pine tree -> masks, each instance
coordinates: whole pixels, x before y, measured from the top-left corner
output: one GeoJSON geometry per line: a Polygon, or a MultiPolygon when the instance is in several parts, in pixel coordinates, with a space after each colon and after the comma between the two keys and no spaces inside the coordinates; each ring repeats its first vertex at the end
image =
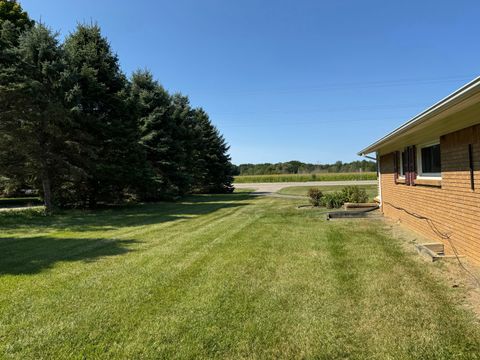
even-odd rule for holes
{"type": "MultiPolygon", "coordinates": [[[[15,1],[0,0],[0,80],[3,85],[8,85],[15,82],[18,74],[17,67],[19,60],[17,56],[16,49],[19,37],[22,33],[33,25],[27,13],[23,11],[20,5],[15,1]]],[[[3,130],[0,134],[0,147],[5,150],[0,152],[0,174],[3,178],[2,187],[7,189],[12,192],[19,188],[26,186],[31,186],[30,181],[30,177],[24,172],[24,168],[15,165],[25,163],[24,155],[17,152],[13,148],[5,145],[9,143],[10,138],[3,130]]],[[[4,127],[5,120],[4,117],[5,113],[0,113],[0,126],[4,127]]]]}
{"type": "Polygon", "coordinates": [[[146,198],[155,199],[173,199],[191,191],[191,173],[188,167],[187,138],[189,132],[186,126],[187,119],[190,114],[190,106],[187,98],[178,94],[170,96],[153,77],[148,71],[137,71],[132,75],[131,96],[131,101],[136,104],[138,122],[141,134],[141,142],[145,149],[151,173],[149,192],[146,198]]]}
{"type": "Polygon", "coordinates": [[[0,25],[7,21],[11,23],[16,28],[20,31],[27,29],[33,26],[34,22],[29,18],[28,14],[24,11],[19,3],[15,0],[0,0],[0,25]]]}
{"type": "Polygon", "coordinates": [[[99,201],[109,202],[122,200],[127,192],[134,192],[143,175],[144,165],[144,157],[139,144],[139,133],[133,112],[129,106],[127,80],[120,70],[117,56],[112,51],[108,42],[101,34],[100,28],[96,25],[79,25],[76,31],[66,39],[65,48],[70,85],[67,94],[68,101],[76,127],[83,132],[82,151],[85,160],[83,166],[89,179],[75,184],[78,195],[82,194],[82,201],[92,207],[99,201]]]}
{"type": "Polygon", "coordinates": [[[98,201],[107,202],[120,201],[130,194],[149,200],[173,198],[197,191],[216,192],[231,191],[231,167],[227,144],[202,109],[193,110],[187,97],[181,94],[169,95],[148,71],[136,72],[129,83],[120,69],[118,59],[96,25],[79,25],[60,47],[55,35],[42,24],[35,25],[15,1],[0,0],[0,129],[0,179],[2,184],[26,184],[40,189],[49,212],[55,202],[61,206],[71,205],[94,206],[98,201]]]}
{"type": "Polygon", "coordinates": [[[194,112],[190,105],[188,97],[178,93],[172,95],[171,120],[173,124],[173,132],[172,136],[174,140],[171,153],[174,160],[177,166],[171,169],[171,175],[172,181],[176,183],[178,187],[180,196],[192,192],[194,184],[194,172],[196,157],[195,151],[196,151],[197,134],[195,130],[195,125],[194,112]]]}
{"type": "Polygon", "coordinates": [[[134,111],[141,137],[140,141],[146,154],[148,166],[145,172],[145,177],[142,182],[141,197],[145,200],[156,200],[164,198],[171,198],[177,195],[177,189],[168,177],[168,169],[171,164],[168,158],[170,145],[173,140],[171,137],[169,111],[171,102],[170,96],[153,77],[151,73],[147,71],[136,71],[132,76],[130,91],[130,102],[134,111]]]}
{"type": "MultiPolygon", "coordinates": [[[[18,2],[14,0],[0,0],[0,52],[7,48],[11,48],[18,45],[18,39],[21,34],[33,26],[34,22],[30,19],[28,15],[22,8],[18,2]]],[[[6,60],[2,56],[1,61],[6,60]]]]}
{"type": "Polygon", "coordinates": [[[232,183],[232,167],[228,153],[228,147],[216,128],[212,125],[206,112],[201,109],[192,109],[187,97],[180,94],[169,95],[159,84],[148,71],[137,71],[132,75],[131,96],[131,101],[136,104],[138,121],[142,136],[142,143],[145,147],[152,172],[152,190],[150,194],[150,199],[171,198],[194,192],[229,192],[233,190],[232,183]]]}
{"type": "Polygon", "coordinates": [[[58,184],[58,176],[69,167],[65,149],[68,149],[65,129],[68,115],[62,103],[63,93],[61,77],[63,70],[63,56],[55,35],[42,24],[38,24],[18,37],[18,46],[11,51],[16,60],[14,64],[10,64],[0,69],[0,105],[2,109],[0,125],[0,133],[2,138],[0,152],[0,170],[2,174],[34,179],[42,189],[46,210],[51,212],[54,202],[52,188],[58,184]]]}
{"type": "Polygon", "coordinates": [[[223,137],[211,122],[208,115],[202,108],[194,110],[196,123],[199,130],[197,144],[196,168],[195,169],[197,191],[209,193],[226,193],[233,191],[233,168],[230,157],[228,154],[229,147],[223,137]]]}

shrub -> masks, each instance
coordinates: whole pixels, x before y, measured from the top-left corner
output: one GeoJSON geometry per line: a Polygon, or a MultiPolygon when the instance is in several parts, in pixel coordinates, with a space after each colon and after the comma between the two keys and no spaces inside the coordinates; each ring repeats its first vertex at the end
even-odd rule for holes
{"type": "Polygon", "coordinates": [[[363,203],[368,201],[368,195],[365,189],[361,188],[357,186],[346,186],[346,187],[342,189],[342,191],[344,198],[344,202],[359,203],[363,203]]]}
{"type": "Polygon", "coordinates": [[[343,191],[335,191],[337,192],[327,193],[323,196],[322,202],[324,206],[330,209],[335,208],[340,208],[346,200],[343,191]]]}
{"type": "Polygon", "coordinates": [[[317,207],[321,205],[322,201],[323,194],[321,190],[317,188],[310,188],[308,191],[308,195],[311,205],[317,207]]]}

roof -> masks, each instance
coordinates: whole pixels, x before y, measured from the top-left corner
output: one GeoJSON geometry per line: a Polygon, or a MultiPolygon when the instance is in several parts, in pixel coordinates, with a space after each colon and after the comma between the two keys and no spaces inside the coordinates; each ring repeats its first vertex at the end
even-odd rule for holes
{"type": "MultiPolygon", "coordinates": [[[[454,105],[459,103],[468,98],[472,95],[480,91],[480,77],[478,77],[473,80],[427,109],[414,117],[402,125],[359,152],[358,155],[363,156],[376,151],[394,139],[430,119],[454,105]]],[[[438,117],[434,120],[439,121],[438,117]]]]}

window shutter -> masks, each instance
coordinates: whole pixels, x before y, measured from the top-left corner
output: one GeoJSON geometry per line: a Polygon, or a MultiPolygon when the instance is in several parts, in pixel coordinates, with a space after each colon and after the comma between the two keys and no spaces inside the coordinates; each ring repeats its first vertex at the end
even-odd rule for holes
{"type": "Polygon", "coordinates": [[[411,181],[411,185],[415,185],[415,181],[417,177],[417,171],[418,173],[417,166],[417,152],[415,144],[413,147],[412,145],[412,166],[411,181]]]}
{"type": "Polygon", "coordinates": [[[411,159],[410,147],[406,147],[404,151],[405,151],[405,153],[406,167],[405,165],[406,171],[404,175],[405,177],[405,183],[406,185],[410,185],[410,183],[411,159]]]}
{"type": "Polygon", "coordinates": [[[393,153],[394,159],[394,181],[396,185],[397,183],[397,182],[399,174],[399,152],[397,151],[393,153]]]}
{"type": "Polygon", "coordinates": [[[405,171],[404,175],[405,177],[405,184],[411,186],[415,185],[415,181],[417,176],[416,151],[416,147],[414,146],[409,146],[404,149],[405,156],[405,165],[404,167],[405,171]]]}

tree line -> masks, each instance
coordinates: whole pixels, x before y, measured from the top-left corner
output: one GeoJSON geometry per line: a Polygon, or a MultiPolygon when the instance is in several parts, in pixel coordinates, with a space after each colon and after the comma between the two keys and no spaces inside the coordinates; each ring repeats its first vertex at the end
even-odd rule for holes
{"type": "Polygon", "coordinates": [[[304,174],[323,173],[328,172],[332,173],[345,172],[376,172],[376,162],[364,160],[361,161],[355,161],[344,163],[342,161],[338,161],[332,164],[317,164],[305,163],[298,161],[293,161],[276,163],[248,164],[242,164],[234,167],[234,171],[235,175],[261,175],[284,174],[304,174]]]}
{"type": "Polygon", "coordinates": [[[97,24],[81,24],[61,43],[57,34],[44,24],[32,21],[15,0],[0,0],[0,192],[7,194],[21,188],[38,189],[48,211],[57,206],[95,207],[98,203],[113,203],[132,199],[146,201],[170,199],[196,192],[232,192],[232,167],[228,153],[229,147],[204,110],[192,107],[187,96],[168,93],[148,70],[138,70],[129,78],[121,71],[118,58],[97,24]]]}

